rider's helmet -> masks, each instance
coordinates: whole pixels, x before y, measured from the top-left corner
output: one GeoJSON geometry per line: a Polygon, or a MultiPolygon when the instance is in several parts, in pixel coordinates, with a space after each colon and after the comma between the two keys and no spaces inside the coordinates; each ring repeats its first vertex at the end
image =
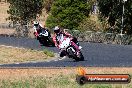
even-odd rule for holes
{"type": "Polygon", "coordinates": [[[60,33],[60,28],[57,26],[55,26],[54,30],[54,34],[55,32],[56,34],[60,33]]]}
{"type": "Polygon", "coordinates": [[[39,22],[35,21],[34,20],[34,25],[37,29],[39,25],[39,22]]]}

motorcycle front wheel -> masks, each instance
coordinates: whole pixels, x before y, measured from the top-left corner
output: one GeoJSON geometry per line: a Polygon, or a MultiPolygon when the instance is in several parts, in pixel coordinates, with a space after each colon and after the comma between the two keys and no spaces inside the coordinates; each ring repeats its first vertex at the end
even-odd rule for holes
{"type": "Polygon", "coordinates": [[[78,58],[79,61],[84,61],[84,57],[82,53],[80,51],[80,56],[78,58]]]}
{"type": "Polygon", "coordinates": [[[68,52],[69,59],[70,58],[72,58],[76,61],[83,61],[84,59],[84,58],[81,52],[80,53],[79,57],[71,50],[73,49],[69,49],[68,52]]]}

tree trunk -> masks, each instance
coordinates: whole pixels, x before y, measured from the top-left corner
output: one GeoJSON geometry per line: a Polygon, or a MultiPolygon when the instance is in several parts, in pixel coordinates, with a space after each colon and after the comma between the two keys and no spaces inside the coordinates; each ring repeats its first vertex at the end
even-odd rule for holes
{"type": "Polygon", "coordinates": [[[24,37],[28,37],[29,29],[28,25],[25,25],[24,28],[25,29],[24,32],[24,37]]]}
{"type": "Polygon", "coordinates": [[[25,20],[23,27],[23,33],[24,37],[28,37],[29,31],[28,21],[27,23],[25,20]]]}

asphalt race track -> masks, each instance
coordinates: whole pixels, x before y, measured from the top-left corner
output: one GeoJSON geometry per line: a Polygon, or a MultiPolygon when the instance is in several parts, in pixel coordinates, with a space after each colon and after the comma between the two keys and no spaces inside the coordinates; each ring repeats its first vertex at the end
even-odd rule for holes
{"type": "MultiPolygon", "coordinates": [[[[50,60],[42,62],[36,62],[24,63],[6,64],[0,65],[0,67],[73,67],[80,66],[97,67],[131,67],[132,65],[132,45],[116,45],[108,44],[94,43],[80,42],[80,44],[83,48],[82,52],[84,56],[85,60],[86,61],[82,61],[76,62],[72,59],[68,58],[62,58],[64,59],[58,58],[57,58],[50,60]]],[[[6,37],[0,36],[0,45],[5,45],[18,47],[22,47],[32,49],[43,50],[45,48],[57,53],[60,51],[57,48],[53,47],[41,47],[36,39],[20,38],[10,37],[6,37]]]]}

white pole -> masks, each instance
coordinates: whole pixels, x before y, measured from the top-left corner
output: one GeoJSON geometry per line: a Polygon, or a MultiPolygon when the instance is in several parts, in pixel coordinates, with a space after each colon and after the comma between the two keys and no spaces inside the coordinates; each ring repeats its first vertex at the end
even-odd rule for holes
{"type": "MultiPolygon", "coordinates": [[[[121,34],[121,39],[123,36],[124,24],[124,12],[125,8],[124,10],[124,5],[127,0],[123,0],[123,10],[122,17],[122,21],[121,34]]],[[[121,45],[122,40],[120,43],[121,45]]]]}
{"type": "Polygon", "coordinates": [[[121,31],[121,35],[122,37],[124,26],[124,3],[126,2],[123,2],[123,8],[122,19],[122,26],[121,31]]]}
{"type": "Polygon", "coordinates": [[[123,7],[122,20],[122,24],[121,33],[121,37],[123,35],[124,23],[124,12],[125,8],[124,10],[124,5],[127,0],[123,0],[123,7]]]}

